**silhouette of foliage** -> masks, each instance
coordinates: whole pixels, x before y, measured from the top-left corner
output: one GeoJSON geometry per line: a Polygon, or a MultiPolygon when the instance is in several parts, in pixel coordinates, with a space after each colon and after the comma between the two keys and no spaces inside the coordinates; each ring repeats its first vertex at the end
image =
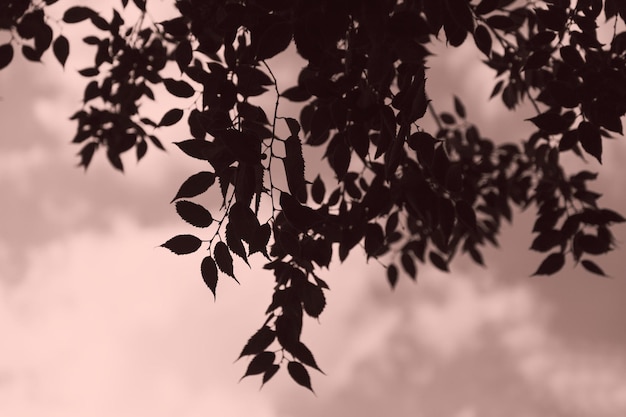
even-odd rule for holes
{"type": "Polygon", "coordinates": [[[527,2],[508,0],[331,0],[309,1],[263,0],[175,0],[177,13],[166,21],[152,22],[145,0],[133,0],[139,20],[127,23],[123,16],[129,0],[104,15],[86,6],[68,6],[59,20],[45,15],[55,0],[8,0],[0,4],[0,30],[9,32],[10,40],[0,46],[0,69],[9,66],[18,50],[27,60],[39,61],[48,48],[63,67],[71,54],[69,26],[76,24],[94,26],[83,42],[94,49],[93,64],[77,72],[87,79],[82,108],[71,117],[78,124],[73,142],[80,146],[79,165],[87,168],[100,148],[115,169],[124,170],[121,155],[134,148],[138,160],[144,157],[150,144],[165,149],[157,134],[162,128],[183,123],[190,135],[175,143],[183,153],[212,166],[185,179],[172,201],[181,219],[207,232],[207,240],[183,233],[160,245],[179,255],[192,253],[204,246],[213,251],[201,261],[201,277],[215,296],[220,273],[235,278],[233,254],[247,263],[250,256],[260,252],[275,277],[274,293],[263,325],[250,339],[239,356],[253,356],[244,376],[262,374],[263,385],[283,366],[295,382],[313,391],[308,368],[320,370],[313,355],[301,339],[304,315],[318,318],[325,310],[328,285],[319,275],[336,253],[342,262],[358,246],[385,265],[387,282],[395,288],[401,272],[417,280],[419,263],[428,263],[445,272],[459,251],[483,265],[482,247],[496,245],[502,221],[512,221],[512,206],[538,209],[530,249],[547,254],[534,275],[550,275],[559,271],[569,258],[593,274],[606,275],[591,257],[604,254],[616,247],[610,226],[625,221],[619,213],[597,206],[600,195],[587,188],[598,174],[588,171],[566,173],[560,155],[570,152],[585,160],[590,156],[602,163],[603,139],[623,134],[622,118],[626,112],[626,32],[617,32],[626,19],[626,2],[619,0],[547,0],[527,2]],[[427,93],[429,45],[442,40],[453,47],[469,42],[477,47],[486,66],[495,72],[492,95],[512,110],[528,100],[537,112],[528,121],[533,130],[527,139],[516,142],[494,141],[482,136],[460,98],[454,95],[450,111],[437,112],[427,93]],[[272,70],[272,58],[285,52],[291,44],[306,64],[300,71],[296,85],[284,85],[272,70]],[[157,86],[188,105],[165,109],[158,123],[141,113],[141,101],[154,100],[157,86]],[[307,171],[307,149],[320,146],[329,170],[307,171]],[[221,202],[220,208],[188,200],[214,189],[221,202]],[[603,45],[598,38],[598,21],[613,22],[611,41],[603,45]],[[299,116],[284,112],[285,100],[300,104],[299,116]],[[421,121],[429,113],[438,128],[428,132],[421,121]],[[274,106],[259,106],[258,96],[270,97],[274,106]]]}

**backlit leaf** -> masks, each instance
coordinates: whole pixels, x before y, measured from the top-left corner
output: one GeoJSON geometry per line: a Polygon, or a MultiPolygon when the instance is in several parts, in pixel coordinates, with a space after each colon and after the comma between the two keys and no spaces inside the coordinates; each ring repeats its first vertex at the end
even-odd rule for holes
{"type": "Polygon", "coordinates": [[[239,356],[239,358],[248,355],[255,355],[263,351],[270,346],[275,339],[275,332],[271,328],[267,326],[263,326],[253,335],[249,339],[239,356]]]}
{"type": "Polygon", "coordinates": [[[176,203],[176,210],[180,217],[187,222],[196,227],[204,228],[209,226],[212,224],[213,220],[211,213],[201,205],[185,200],[181,200],[176,203]]]}
{"type": "Polygon", "coordinates": [[[185,81],[181,80],[177,80],[170,78],[163,79],[163,83],[168,92],[175,96],[183,98],[187,98],[191,97],[195,94],[195,90],[190,84],[185,81]]]}
{"type": "Polygon", "coordinates": [[[537,270],[533,275],[551,275],[557,272],[564,266],[565,260],[564,254],[560,252],[556,252],[549,255],[544,259],[537,270]]]}
{"type": "Polygon", "coordinates": [[[179,255],[192,253],[198,250],[202,244],[202,240],[195,236],[187,234],[181,234],[183,235],[178,235],[170,239],[166,242],[160,246],[166,248],[175,253],[179,255]]]}
{"type": "Polygon", "coordinates": [[[288,372],[295,382],[307,388],[313,392],[313,390],[311,386],[311,382],[309,374],[305,367],[299,362],[291,361],[288,364],[288,372]]]}
{"type": "Polygon", "coordinates": [[[220,241],[215,245],[214,252],[214,257],[217,265],[221,271],[230,276],[238,282],[234,275],[233,268],[233,259],[227,246],[224,242],[220,241]]]}
{"type": "Polygon", "coordinates": [[[606,276],[605,272],[594,262],[590,260],[585,259],[581,261],[582,266],[588,271],[598,275],[605,276],[606,276]]]}
{"type": "Polygon", "coordinates": [[[0,70],[4,68],[10,64],[13,58],[14,54],[14,50],[12,44],[8,43],[6,44],[0,45],[0,70]]]}
{"type": "Polygon", "coordinates": [[[55,56],[61,65],[64,67],[66,62],[69,55],[69,47],[70,47],[68,39],[64,36],[60,34],[55,40],[53,44],[53,51],[55,56]]]}
{"type": "Polygon", "coordinates": [[[203,280],[213,294],[215,299],[216,295],[216,288],[218,280],[218,271],[214,259],[210,256],[206,256],[203,260],[201,264],[201,273],[203,280]]]}
{"type": "Polygon", "coordinates": [[[170,126],[175,124],[182,119],[184,113],[182,109],[177,108],[173,108],[166,112],[161,119],[158,126],[170,126]]]}
{"type": "Polygon", "coordinates": [[[275,352],[265,351],[256,355],[251,361],[243,377],[264,373],[269,370],[272,366],[275,359],[275,352]]]}
{"type": "Polygon", "coordinates": [[[63,19],[64,23],[77,23],[90,18],[97,13],[91,9],[87,7],[79,6],[75,6],[68,9],[64,12],[63,19]]]}
{"type": "Polygon", "coordinates": [[[215,175],[213,172],[203,171],[191,176],[181,185],[176,195],[171,202],[181,198],[192,198],[205,192],[215,183],[215,175]]]}

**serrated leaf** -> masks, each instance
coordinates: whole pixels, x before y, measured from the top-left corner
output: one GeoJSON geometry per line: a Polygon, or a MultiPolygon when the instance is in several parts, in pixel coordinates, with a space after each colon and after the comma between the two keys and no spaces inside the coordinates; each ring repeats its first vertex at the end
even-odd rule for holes
{"type": "Polygon", "coordinates": [[[178,235],[170,239],[166,242],[159,246],[164,247],[177,254],[177,255],[188,254],[192,253],[198,250],[202,244],[202,240],[195,236],[188,234],[181,234],[183,235],[178,235]]]}
{"type": "Polygon", "coordinates": [[[239,283],[234,275],[233,268],[233,259],[227,246],[224,242],[220,241],[215,246],[214,251],[214,255],[216,263],[220,270],[234,279],[239,283]]]}
{"type": "Polygon", "coordinates": [[[239,356],[239,358],[249,355],[255,355],[263,351],[272,344],[275,339],[275,331],[267,326],[263,326],[253,335],[249,339],[239,356]]]}
{"type": "Polygon", "coordinates": [[[176,210],[180,217],[187,222],[196,227],[203,228],[210,226],[212,224],[213,220],[211,213],[201,205],[185,200],[181,200],[176,203],[176,210]]]}
{"type": "Polygon", "coordinates": [[[262,386],[266,383],[277,373],[280,368],[280,365],[276,364],[272,364],[272,365],[268,370],[267,369],[263,375],[262,382],[262,386]]]}
{"type": "Polygon", "coordinates": [[[203,260],[201,264],[201,273],[203,280],[214,296],[214,299],[216,296],[216,288],[218,280],[218,273],[216,264],[214,259],[210,256],[206,256],[203,260]]]}
{"type": "Polygon", "coordinates": [[[235,231],[236,229],[230,221],[226,227],[226,242],[230,250],[235,254],[241,258],[248,264],[248,261],[246,253],[241,237],[235,231]]]}
{"type": "Polygon", "coordinates": [[[195,93],[194,88],[190,84],[185,81],[181,80],[175,80],[171,78],[163,79],[163,83],[167,91],[173,95],[177,97],[186,98],[192,97],[195,93]]]}
{"type": "Polygon", "coordinates": [[[560,252],[549,254],[545,259],[544,259],[537,270],[533,275],[551,275],[557,272],[564,266],[565,260],[564,254],[560,252]]]}
{"type": "Polygon", "coordinates": [[[12,44],[8,43],[6,44],[0,45],[0,70],[8,66],[11,62],[13,58],[14,54],[14,50],[12,44]]]}
{"type": "Polygon", "coordinates": [[[304,175],[305,165],[302,152],[302,145],[299,138],[296,136],[290,136],[285,142],[285,150],[286,154],[283,160],[288,186],[290,193],[298,199],[301,203],[305,203],[307,198],[305,177],[304,175]]]}
{"type": "Polygon", "coordinates": [[[582,266],[587,270],[595,274],[603,276],[607,276],[603,270],[594,262],[586,259],[581,261],[582,266]]]}
{"type": "Polygon", "coordinates": [[[180,187],[176,195],[171,202],[181,198],[192,198],[205,192],[215,183],[215,175],[213,172],[203,171],[189,177],[180,187]]]}
{"type": "Polygon", "coordinates": [[[311,386],[311,382],[309,374],[305,367],[301,363],[293,361],[290,361],[287,366],[288,372],[294,381],[300,385],[305,387],[313,392],[314,392],[311,386]]]}
{"type": "Polygon", "coordinates": [[[251,361],[243,377],[264,373],[269,370],[272,366],[275,359],[275,352],[264,351],[256,355],[251,361]]]}
{"type": "Polygon", "coordinates": [[[315,359],[312,353],[304,343],[299,342],[289,348],[289,352],[293,354],[294,358],[299,360],[304,364],[309,366],[315,369],[324,374],[317,364],[315,359]]]}
{"type": "Polygon", "coordinates": [[[286,116],[285,121],[290,131],[291,136],[293,136],[297,137],[299,133],[301,128],[300,125],[297,120],[286,116]]]}
{"type": "Polygon", "coordinates": [[[66,62],[69,55],[69,47],[70,47],[68,39],[64,36],[60,34],[55,40],[53,44],[53,52],[60,64],[64,67],[66,62]]]}
{"type": "Polygon", "coordinates": [[[184,113],[182,109],[177,108],[173,108],[166,112],[158,124],[159,127],[166,126],[170,126],[175,124],[182,119],[184,113]]]}

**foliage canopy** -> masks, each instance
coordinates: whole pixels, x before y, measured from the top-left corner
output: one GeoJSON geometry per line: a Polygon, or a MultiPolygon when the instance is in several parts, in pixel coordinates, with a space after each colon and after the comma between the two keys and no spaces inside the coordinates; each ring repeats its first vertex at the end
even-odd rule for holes
{"type": "Polygon", "coordinates": [[[261,375],[264,384],[283,366],[295,382],[312,390],[308,369],[320,369],[301,337],[304,314],[316,318],[324,311],[327,284],[319,275],[336,253],[342,262],[358,244],[368,256],[385,262],[388,284],[395,286],[401,271],[415,280],[419,262],[429,262],[445,272],[457,251],[482,264],[481,247],[496,243],[501,224],[512,219],[512,206],[538,208],[531,249],[547,254],[534,275],[558,273],[568,258],[592,273],[605,275],[592,258],[615,248],[610,225],[625,220],[619,213],[597,205],[600,195],[587,188],[598,174],[586,171],[567,174],[559,161],[563,152],[602,160],[602,140],[623,132],[621,118],[626,112],[626,33],[616,30],[626,19],[626,2],[618,0],[551,0],[522,2],[510,0],[177,0],[177,14],[166,21],[152,21],[144,0],[123,1],[104,15],[86,6],[67,6],[59,22],[45,13],[57,0],[7,0],[0,5],[0,30],[10,33],[10,40],[0,46],[0,70],[11,63],[18,48],[27,60],[38,61],[49,48],[63,67],[70,53],[70,40],[63,34],[69,24],[92,24],[92,34],[81,40],[95,49],[93,65],[78,72],[87,79],[82,108],[72,116],[78,127],[72,142],[80,146],[80,165],[87,169],[95,152],[102,149],[115,169],[124,170],[120,155],[134,148],[138,161],[145,156],[149,144],[163,150],[158,128],[187,122],[191,138],[174,143],[187,156],[207,162],[207,169],[189,176],[172,199],[179,217],[204,232],[204,238],[189,234],[177,235],[161,245],[179,255],[209,249],[200,266],[201,277],[215,296],[219,275],[234,277],[233,255],[244,260],[259,252],[276,281],[264,324],[249,340],[239,355],[252,357],[244,376],[261,375]],[[455,96],[453,112],[436,113],[427,95],[428,45],[441,39],[454,47],[470,41],[482,53],[485,64],[496,72],[492,97],[498,96],[510,110],[529,99],[538,113],[530,119],[535,131],[521,143],[492,142],[467,120],[464,104],[455,96]],[[296,86],[280,86],[267,60],[286,51],[292,42],[307,65],[301,69],[296,86]],[[188,107],[166,109],[159,121],[141,113],[141,100],[157,100],[152,89],[160,83],[169,94],[188,101],[188,107]],[[315,174],[306,170],[303,145],[322,148],[332,175],[315,174]],[[597,21],[614,21],[611,42],[603,45],[598,39],[597,21]],[[193,199],[215,188],[222,206],[208,208],[193,199]],[[283,114],[280,99],[302,104],[299,116],[283,114]],[[429,110],[438,128],[428,133],[419,122],[429,110]],[[268,110],[256,104],[255,97],[272,95],[276,105],[268,110]],[[126,23],[122,13],[130,7],[139,8],[139,20],[126,23]]]}

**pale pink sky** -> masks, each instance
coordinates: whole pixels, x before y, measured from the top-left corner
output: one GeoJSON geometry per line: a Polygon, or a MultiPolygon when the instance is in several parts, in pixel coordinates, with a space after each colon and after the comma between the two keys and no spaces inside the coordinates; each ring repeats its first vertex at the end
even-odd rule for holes
{"type": "MultiPolygon", "coordinates": [[[[503,233],[500,250],[488,250],[486,270],[463,260],[452,265],[452,274],[443,274],[423,265],[417,286],[404,278],[394,292],[388,290],[381,267],[356,253],[345,263],[322,273],[331,286],[328,308],[318,321],[307,321],[304,337],[327,376],[312,372],[316,396],[294,384],[282,370],[262,391],[258,377],[239,381],[247,362],[233,362],[248,337],[261,325],[272,287],[272,274],[257,268],[250,271],[238,264],[241,287],[230,280],[219,281],[217,303],[200,278],[198,256],[178,257],[157,246],[173,235],[190,231],[168,203],[183,180],[206,166],[177,152],[171,142],[188,138],[184,129],[171,129],[163,140],[169,145],[167,155],[152,149],[138,166],[129,158],[125,176],[113,171],[99,154],[86,174],[74,167],[76,148],[68,144],[75,126],[66,119],[79,107],[84,81],[74,73],[83,58],[73,55],[63,73],[49,56],[44,65],[18,61],[0,73],[0,124],[3,134],[0,151],[0,329],[4,337],[0,347],[0,415],[14,417],[195,416],[374,416],[519,417],[543,415],[620,417],[626,414],[626,265],[623,248],[600,260],[612,279],[603,279],[569,268],[553,277],[529,277],[543,257],[528,251],[533,211],[523,214],[503,233]]],[[[523,139],[530,110],[508,114],[497,100],[484,104],[493,84],[472,48],[462,48],[433,62],[428,82],[439,109],[451,108],[453,92],[463,98],[470,116],[490,138],[523,139]]],[[[626,145],[622,138],[605,146],[605,163],[601,172],[602,203],[626,213],[622,194],[626,145]]],[[[282,61],[274,70],[279,78],[298,72],[297,64],[282,61]]],[[[615,227],[618,242],[626,242],[626,228],[615,227]]]]}

